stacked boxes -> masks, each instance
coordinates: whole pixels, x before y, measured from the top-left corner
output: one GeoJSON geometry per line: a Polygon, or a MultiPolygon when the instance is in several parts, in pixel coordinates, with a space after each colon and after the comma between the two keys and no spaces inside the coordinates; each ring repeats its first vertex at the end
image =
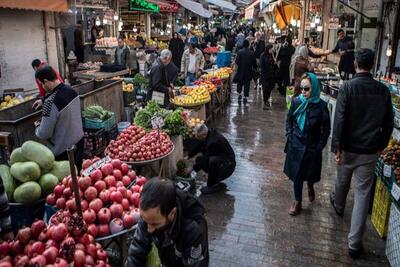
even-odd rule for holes
{"type": "Polygon", "coordinates": [[[380,237],[382,238],[386,237],[388,228],[388,224],[390,211],[390,206],[391,202],[389,194],[382,180],[378,176],[375,191],[371,219],[372,223],[376,229],[380,237]]]}

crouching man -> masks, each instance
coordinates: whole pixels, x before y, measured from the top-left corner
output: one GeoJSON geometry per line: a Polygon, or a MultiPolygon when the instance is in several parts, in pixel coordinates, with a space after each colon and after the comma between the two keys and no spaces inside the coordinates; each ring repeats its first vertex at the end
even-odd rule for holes
{"type": "Polygon", "coordinates": [[[235,154],[231,146],[225,137],[219,133],[214,129],[208,129],[206,125],[200,124],[195,127],[195,138],[200,141],[200,145],[190,152],[188,156],[192,158],[200,152],[201,156],[197,157],[192,170],[196,173],[201,170],[205,171],[208,175],[207,186],[200,189],[203,194],[210,194],[223,189],[223,185],[221,181],[231,176],[235,169],[236,165],[235,154]]]}
{"type": "Polygon", "coordinates": [[[204,215],[205,210],[201,203],[193,196],[176,188],[173,181],[165,179],[153,178],[148,181],[143,188],[140,199],[140,219],[132,242],[129,247],[126,267],[139,267],[146,266],[146,258],[152,248],[152,242],[156,245],[162,265],[168,267],[179,267],[183,266],[198,267],[207,267],[209,263],[208,240],[207,223],[204,215]]]}

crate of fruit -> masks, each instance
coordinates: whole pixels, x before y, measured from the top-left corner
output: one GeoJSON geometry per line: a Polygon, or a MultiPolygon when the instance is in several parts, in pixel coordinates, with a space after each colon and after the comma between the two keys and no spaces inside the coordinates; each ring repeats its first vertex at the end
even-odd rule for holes
{"type": "Polygon", "coordinates": [[[372,223],[377,231],[379,236],[382,238],[386,237],[388,228],[389,217],[390,211],[390,206],[391,202],[388,190],[380,178],[378,178],[376,184],[372,212],[371,219],[372,223]]]}
{"type": "Polygon", "coordinates": [[[84,132],[84,150],[88,152],[92,152],[97,151],[105,147],[106,145],[105,130],[103,129],[85,129],[84,132]]]}
{"type": "Polygon", "coordinates": [[[395,204],[392,204],[391,206],[389,222],[387,238],[386,247],[386,255],[391,266],[400,266],[400,211],[398,207],[397,208],[395,204]]]}

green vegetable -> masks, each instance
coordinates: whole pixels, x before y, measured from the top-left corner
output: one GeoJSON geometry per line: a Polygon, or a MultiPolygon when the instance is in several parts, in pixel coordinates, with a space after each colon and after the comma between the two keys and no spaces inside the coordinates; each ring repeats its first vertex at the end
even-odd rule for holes
{"type": "Polygon", "coordinates": [[[16,187],[16,185],[15,181],[12,176],[10,172],[10,168],[6,165],[2,164],[1,166],[0,164],[0,176],[3,181],[3,184],[9,201],[11,201],[13,197],[13,193],[16,187]]]}
{"type": "Polygon", "coordinates": [[[13,195],[15,202],[20,203],[32,203],[38,200],[40,197],[42,193],[40,185],[36,182],[30,181],[25,183],[24,183],[17,187],[15,190],[13,195]]]}
{"type": "Polygon", "coordinates": [[[98,119],[105,121],[112,117],[113,115],[113,113],[107,110],[103,109],[103,107],[96,105],[86,107],[82,113],[83,118],[98,119]]]}

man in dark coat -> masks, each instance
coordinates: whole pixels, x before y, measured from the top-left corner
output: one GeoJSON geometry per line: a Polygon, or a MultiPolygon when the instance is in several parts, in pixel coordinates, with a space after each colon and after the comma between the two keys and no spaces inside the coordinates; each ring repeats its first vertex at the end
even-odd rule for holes
{"type": "Polygon", "coordinates": [[[286,95],[286,87],[290,85],[290,71],[289,71],[292,55],[294,54],[295,50],[291,42],[291,39],[285,36],[284,35],[281,39],[283,42],[278,54],[277,59],[279,66],[279,91],[282,95],[286,95]]]}
{"type": "Polygon", "coordinates": [[[261,54],[260,61],[260,83],[262,84],[263,96],[264,107],[262,108],[265,110],[269,108],[269,104],[268,103],[270,96],[275,84],[275,81],[278,68],[275,63],[272,53],[273,45],[271,44],[267,44],[265,50],[266,51],[261,54]]]}
{"type": "Polygon", "coordinates": [[[121,37],[119,37],[118,40],[118,46],[115,51],[114,59],[114,63],[122,66],[126,68],[130,67],[129,66],[130,60],[130,50],[128,46],[125,43],[124,39],[121,37]]]}
{"type": "Polygon", "coordinates": [[[201,152],[202,155],[196,158],[195,166],[193,166],[194,176],[198,171],[202,170],[208,173],[207,187],[200,188],[203,194],[209,194],[221,190],[223,185],[220,182],[232,175],[236,167],[235,154],[231,146],[224,136],[219,133],[214,129],[208,129],[206,125],[202,124],[195,127],[195,133],[196,139],[200,141],[199,145],[189,153],[188,157],[191,158],[201,152]]]}
{"type": "Polygon", "coordinates": [[[233,80],[233,82],[237,83],[237,91],[239,95],[239,102],[242,98],[242,91],[244,86],[244,102],[247,102],[247,98],[249,95],[250,83],[254,76],[253,72],[257,69],[257,65],[256,60],[254,53],[249,47],[249,41],[244,39],[243,43],[243,47],[238,53],[235,62],[237,66],[237,70],[233,80]]]}
{"type": "Polygon", "coordinates": [[[260,32],[256,32],[255,35],[255,40],[252,42],[251,47],[254,52],[254,55],[257,60],[259,60],[262,53],[264,52],[265,48],[265,41],[261,39],[261,34],[260,32]]]}
{"type": "Polygon", "coordinates": [[[387,145],[390,139],[394,125],[393,110],[390,91],[386,86],[379,82],[374,80],[371,70],[374,64],[374,52],[369,49],[360,49],[355,54],[356,75],[351,80],[344,83],[339,91],[336,107],[332,141],[332,150],[338,165],[335,192],[330,195],[331,202],[337,214],[343,216],[347,196],[353,178],[354,204],[351,220],[350,232],[348,236],[349,255],[353,258],[358,258],[363,251],[362,239],[368,214],[370,198],[375,180],[375,166],[381,152],[387,145]]]}
{"type": "Polygon", "coordinates": [[[149,79],[149,83],[150,89],[148,93],[148,100],[152,99],[162,106],[167,107],[170,102],[170,98],[173,94],[174,83],[179,73],[179,69],[172,62],[172,54],[170,50],[165,49],[161,51],[160,56],[153,65],[150,71],[149,79]]]}
{"type": "Polygon", "coordinates": [[[175,184],[169,179],[152,178],[145,184],[141,193],[140,202],[140,213],[141,217],[139,221],[132,241],[129,247],[126,267],[141,267],[146,266],[147,256],[150,252],[152,248],[152,242],[157,247],[162,266],[171,267],[209,267],[208,237],[207,222],[205,218],[205,209],[198,199],[186,192],[176,189],[175,184]]]}

